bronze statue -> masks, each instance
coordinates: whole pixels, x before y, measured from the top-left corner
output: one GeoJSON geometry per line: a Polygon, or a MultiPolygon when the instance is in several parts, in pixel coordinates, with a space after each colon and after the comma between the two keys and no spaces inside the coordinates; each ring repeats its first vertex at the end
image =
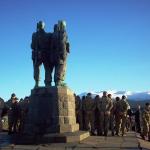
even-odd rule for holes
{"type": "Polygon", "coordinates": [[[69,46],[68,39],[66,31],[66,22],[64,21],[59,21],[57,25],[55,25],[54,30],[53,37],[52,41],[53,39],[52,45],[53,43],[54,60],[56,61],[54,62],[55,66],[54,81],[56,86],[60,86],[63,85],[63,82],[65,78],[66,70],[66,65],[67,53],[69,53],[69,46]]]}
{"type": "Polygon", "coordinates": [[[55,24],[54,27],[54,32],[52,33],[46,33],[44,29],[46,27],[45,26],[44,22],[40,21],[37,24],[37,31],[33,33],[32,38],[31,49],[32,47],[32,57],[34,70],[35,88],[39,87],[40,75],[40,67],[42,64],[43,63],[45,70],[45,86],[47,87],[51,86],[52,78],[52,73],[55,67],[54,79],[55,85],[56,86],[61,86],[65,84],[63,82],[65,77],[66,71],[66,65],[67,53],[69,53],[69,44],[67,35],[66,30],[66,22],[64,21],[58,21],[58,24],[55,24]]]}

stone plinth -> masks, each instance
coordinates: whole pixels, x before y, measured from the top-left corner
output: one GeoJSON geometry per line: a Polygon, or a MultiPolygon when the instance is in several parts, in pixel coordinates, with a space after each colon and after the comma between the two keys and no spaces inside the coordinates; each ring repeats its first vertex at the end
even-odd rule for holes
{"type": "Polygon", "coordinates": [[[65,87],[51,87],[47,88],[46,87],[42,87],[31,90],[31,101],[30,103],[28,117],[26,121],[24,134],[34,135],[38,135],[36,134],[42,135],[50,133],[57,133],[74,132],[79,130],[79,126],[76,122],[75,111],[75,98],[73,93],[69,88],[65,87]]]}

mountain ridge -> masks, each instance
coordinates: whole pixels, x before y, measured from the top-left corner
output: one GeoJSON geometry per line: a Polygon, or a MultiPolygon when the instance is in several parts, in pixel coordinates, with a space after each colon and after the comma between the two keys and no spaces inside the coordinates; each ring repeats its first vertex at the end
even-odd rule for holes
{"type": "MultiPolygon", "coordinates": [[[[107,90],[107,93],[112,94],[112,98],[121,97],[123,96],[121,95],[125,95],[127,98],[127,99],[135,101],[141,101],[150,100],[150,91],[141,92],[139,91],[135,92],[129,91],[123,91],[111,90],[107,90]]],[[[97,92],[93,92],[93,91],[91,92],[84,92],[78,95],[81,96],[79,97],[85,96],[88,94],[86,93],[91,93],[93,98],[97,95],[99,95],[101,98],[103,94],[103,91],[97,92]]]]}

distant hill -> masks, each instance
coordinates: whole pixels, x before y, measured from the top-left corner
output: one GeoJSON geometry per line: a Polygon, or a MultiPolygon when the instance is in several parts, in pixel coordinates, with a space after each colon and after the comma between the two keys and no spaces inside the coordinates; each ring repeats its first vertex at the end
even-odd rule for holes
{"type": "MultiPolygon", "coordinates": [[[[121,91],[110,90],[106,91],[110,94],[112,94],[113,99],[114,98],[118,96],[118,97],[122,97],[122,95],[128,96],[127,97],[129,100],[140,101],[150,100],[150,91],[142,92],[137,92],[125,91],[121,91]]],[[[87,95],[87,93],[91,93],[93,98],[94,97],[97,95],[99,95],[101,97],[103,93],[103,91],[99,91],[101,92],[86,92],[79,94],[80,96],[81,97],[85,95],[87,95]]]]}

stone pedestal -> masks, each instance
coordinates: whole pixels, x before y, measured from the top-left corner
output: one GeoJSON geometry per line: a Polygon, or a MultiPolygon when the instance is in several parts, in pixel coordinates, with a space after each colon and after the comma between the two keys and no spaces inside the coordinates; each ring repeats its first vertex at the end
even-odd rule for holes
{"type": "Polygon", "coordinates": [[[25,129],[25,132],[28,133],[39,134],[43,132],[44,134],[47,133],[57,133],[72,132],[77,131],[79,130],[79,126],[76,122],[75,111],[75,100],[73,92],[68,88],[66,87],[52,87],[48,88],[42,87],[41,88],[37,88],[32,90],[31,93],[31,100],[30,104],[28,117],[27,122],[25,129]]]}
{"type": "MultiPolygon", "coordinates": [[[[29,136],[31,137],[35,137],[40,135],[44,137],[44,135],[49,135],[48,138],[49,136],[52,142],[52,138],[54,137],[57,142],[56,138],[58,137],[60,139],[65,136],[67,140],[67,136],[72,137],[76,137],[72,135],[74,134],[72,133],[77,133],[74,135],[76,135],[84,137],[86,136],[82,136],[83,132],[78,132],[79,128],[79,126],[76,122],[75,109],[75,100],[74,93],[67,87],[63,87],[59,86],[61,87],[48,87],[50,88],[43,87],[37,88],[32,90],[31,93],[29,109],[27,120],[26,119],[24,134],[29,136]]],[[[87,136],[90,134],[83,134],[87,136]]],[[[79,142],[80,140],[82,138],[79,138],[79,142]]]]}

